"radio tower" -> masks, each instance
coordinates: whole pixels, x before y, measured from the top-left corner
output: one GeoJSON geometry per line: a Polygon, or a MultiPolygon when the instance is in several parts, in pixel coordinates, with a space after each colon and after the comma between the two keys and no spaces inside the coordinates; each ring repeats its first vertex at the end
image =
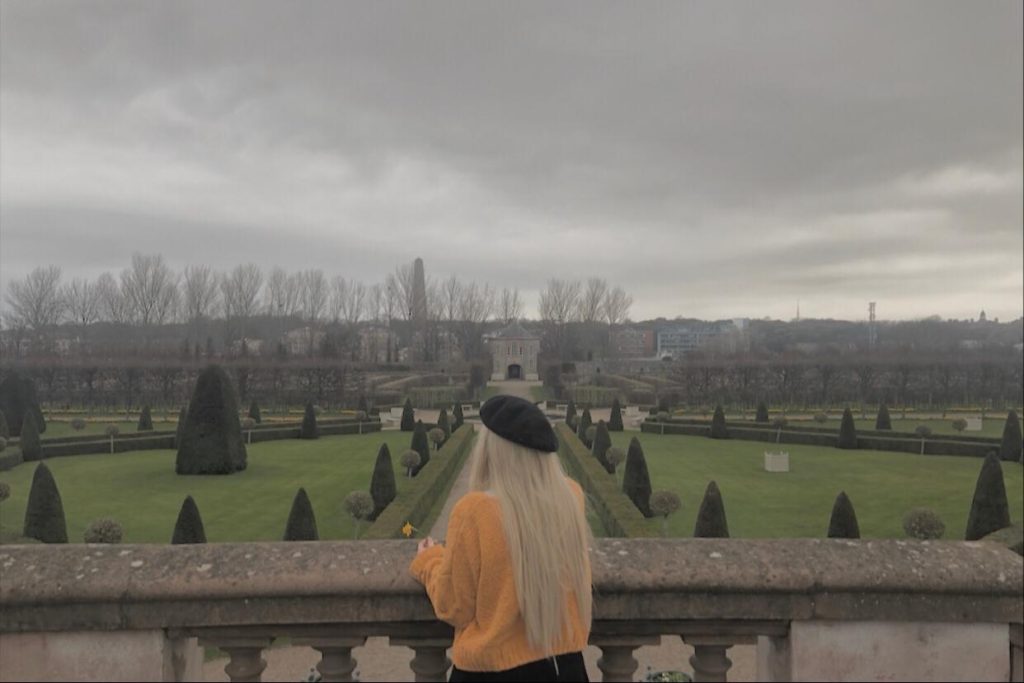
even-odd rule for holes
{"type": "Polygon", "coordinates": [[[877,340],[876,311],[876,302],[869,302],[869,315],[868,338],[868,346],[869,350],[873,350],[876,346],[877,340]]]}

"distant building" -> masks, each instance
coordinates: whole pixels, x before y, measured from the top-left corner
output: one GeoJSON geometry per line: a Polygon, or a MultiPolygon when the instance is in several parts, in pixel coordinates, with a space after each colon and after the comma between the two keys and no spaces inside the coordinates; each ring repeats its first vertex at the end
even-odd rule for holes
{"type": "Polygon", "coordinates": [[[609,333],[609,346],[613,357],[624,358],[642,358],[654,356],[656,340],[654,331],[650,329],[624,328],[626,329],[615,330],[609,333]]]}
{"type": "Polygon", "coordinates": [[[497,381],[509,379],[539,380],[537,359],[540,349],[540,337],[524,329],[519,322],[515,321],[508,326],[484,337],[491,351],[492,357],[492,372],[491,379],[497,381]]]}
{"type": "Polygon", "coordinates": [[[316,352],[320,347],[327,334],[321,330],[315,330],[309,326],[305,326],[291,330],[283,335],[282,342],[290,355],[307,355],[316,352]]]}

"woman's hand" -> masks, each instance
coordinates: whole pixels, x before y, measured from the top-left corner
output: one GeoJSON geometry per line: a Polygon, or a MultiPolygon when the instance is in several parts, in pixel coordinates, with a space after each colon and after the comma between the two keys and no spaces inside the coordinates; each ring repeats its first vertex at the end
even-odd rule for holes
{"type": "Polygon", "coordinates": [[[433,538],[429,536],[421,540],[418,544],[417,555],[425,551],[425,550],[438,544],[433,538]]]}

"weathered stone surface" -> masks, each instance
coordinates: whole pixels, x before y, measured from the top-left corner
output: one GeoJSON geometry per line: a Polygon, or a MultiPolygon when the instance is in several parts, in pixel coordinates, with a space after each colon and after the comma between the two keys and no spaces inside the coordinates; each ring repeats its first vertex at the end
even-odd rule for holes
{"type": "MultiPolygon", "coordinates": [[[[337,623],[340,614],[351,624],[437,623],[423,589],[406,572],[415,551],[415,541],[393,541],[258,543],[163,546],[131,545],[4,546],[0,552],[0,632],[94,629],[194,628],[223,626],[337,623]]],[[[947,541],[806,539],[786,540],[695,539],[605,539],[598,541],[592,555],[595,590],[595,620],[782,620],[801,619],[1019,622],[1024,603],[1024,568],[1021,557],[994,544],[947,541]]]]}

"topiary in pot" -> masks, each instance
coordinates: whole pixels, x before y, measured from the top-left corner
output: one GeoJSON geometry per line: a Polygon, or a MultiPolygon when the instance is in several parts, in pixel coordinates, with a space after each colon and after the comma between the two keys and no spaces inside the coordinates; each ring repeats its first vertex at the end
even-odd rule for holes
{"type": "Polygon", "coordinates": [[[372,497],[364,491],[353,491],[348,494],[344,501],[344,508],[355,521],[355,527],[354,538],[358,538],[361,522],[365,520],[369,519],[374,509],[374,503],[372,497]]]}

